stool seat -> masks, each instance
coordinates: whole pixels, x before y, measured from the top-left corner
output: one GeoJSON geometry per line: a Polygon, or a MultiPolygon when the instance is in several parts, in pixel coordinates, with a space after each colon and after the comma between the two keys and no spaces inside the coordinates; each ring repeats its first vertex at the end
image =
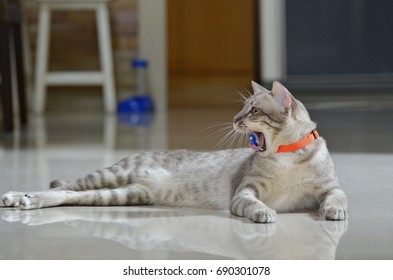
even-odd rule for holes
{"type": "Polygon", "coordinates": [[[116,109],[116,96],[114,83],[113,64],[109,16],[108,9],[108,2],[111,0],[34,0],[39,3],[38,26],[36,56],[35,85],[33,104],[33,110],[37,113],[41,113],[45,110],[46,87],[50,85],[81,86],[102,85],[103,89],[104,103],[105,111],[113,113],[116,109]],[[52,10],[90,10],[95,11],[96,15],[100,69],[99,71],[48,71],[49,45],[50,36],[51,14],[52,10]]]}

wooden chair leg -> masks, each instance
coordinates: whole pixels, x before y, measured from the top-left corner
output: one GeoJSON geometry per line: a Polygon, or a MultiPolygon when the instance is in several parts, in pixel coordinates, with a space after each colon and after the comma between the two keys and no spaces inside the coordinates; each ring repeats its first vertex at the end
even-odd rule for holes
{"type": "Polygon", "coordinates": [[[12,95],[11,76],[10,47],[9,43],[10,31],[9,25],[3,22],[0,22],[0,52],[1,76],[2,80],[1,84],[2,88],[2,95],[3,114],[4,132],[12,132],[14,128],[13,119],[13,110],[12,95]]]}

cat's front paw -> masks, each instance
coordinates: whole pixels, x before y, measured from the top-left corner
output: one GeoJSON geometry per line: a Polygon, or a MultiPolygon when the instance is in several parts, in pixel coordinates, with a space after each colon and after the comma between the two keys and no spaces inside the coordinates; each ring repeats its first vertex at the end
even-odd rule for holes
{"type": "Polygon", "coordinates": [[[327,220],[343,220],[347,219],[347,209],[342,207],[332,206],[328,206],[324,208],[323,207],[322,212],[324,216],[327,220]]]}
{"type": "Polygon", "coordinates": [[[272,223],[276,221],[276,211],[266,207],[267,208],[259,208],[252,211],[250,216],[249,218],[253,221],[259,223],[272,223]]]}

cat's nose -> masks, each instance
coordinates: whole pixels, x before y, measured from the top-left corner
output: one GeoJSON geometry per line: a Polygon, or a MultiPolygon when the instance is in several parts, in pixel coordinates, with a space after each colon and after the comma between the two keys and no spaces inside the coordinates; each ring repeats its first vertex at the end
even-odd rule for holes
{"type": "Polygon", "coordinates": [[[233,122],[235,124],[239,123],[242,119],[242,116],[239,114],[238,114],[234,117],[233,122]]]}
{"type": "Polygon", "coordinates": [[[244,126],[244,123],[241,117],[235,117],[233,120],[233,124],[239,127],[244,126]]]}
{"type": "Polygon", "coordinates": [[[240,118],[236,118],[236,116],[233,120],[233,124],[238,125],[240,121],[240,118]]]}

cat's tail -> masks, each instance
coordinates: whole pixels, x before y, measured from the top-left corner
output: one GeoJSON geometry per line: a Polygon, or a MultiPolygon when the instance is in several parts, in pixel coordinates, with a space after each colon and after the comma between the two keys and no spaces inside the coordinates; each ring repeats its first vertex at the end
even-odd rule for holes
{"type": "Polygon", "coordinates": [[[60,187],[66,184],[67,184],[67,182],[62,180],[57,179],[52,181],[51,180],[49,187],[51,189],[55,189],[60,187]]]}

